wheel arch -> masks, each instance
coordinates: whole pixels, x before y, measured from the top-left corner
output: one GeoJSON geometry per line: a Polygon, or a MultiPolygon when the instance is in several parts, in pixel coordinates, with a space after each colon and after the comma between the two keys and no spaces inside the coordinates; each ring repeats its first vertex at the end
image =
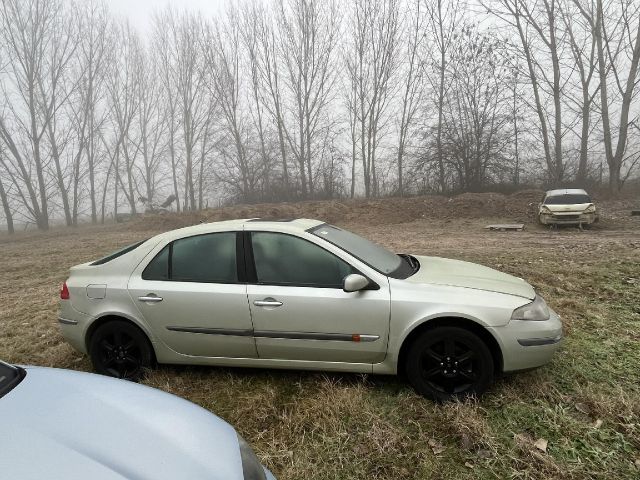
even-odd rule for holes
{"type": "Polygon", "coordinates": [[[504,360],[502,350],[499,343],[492,333],[479,323],[464,317],[448,316],[446,317],[439,317],[426,320],[413,328],[403,341],[398,356],[398,363],[397,369],[398,373],[404,373],[404,367],[409,349],[415,340],[426,331],[445,326],[450,327],[457,327],[465,329],[475,334],[486,344],[490,351],[494,362],[494,373],[502,373],[504,360]]]}
{"type": "Polygon", "coordinates": [[[149,343],[154,361],[157,361],[157,357],[155,349],[155,344],[152,340],[152,338],[146,328],[136,321],[122,314],[108,313],[96,318],[89,326],[86,331],[84,340],[87,353],[90,353],[90,345],[91,339],[96,330],[101,326],[112,321],[123,321],[128,323],[140,330],[149,343]]]}

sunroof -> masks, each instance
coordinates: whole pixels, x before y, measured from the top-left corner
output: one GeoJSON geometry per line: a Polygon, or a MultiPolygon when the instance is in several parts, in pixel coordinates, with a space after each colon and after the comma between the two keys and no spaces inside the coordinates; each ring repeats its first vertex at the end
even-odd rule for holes
{"type": "Polygon", "coordinates": [[[254,218],[256,219],[251,219],[247,221],[250,222],[273,222],[282,223],[291,222],[296,220],[292,218],[282,219],[273,218],[275,219],[269,218],[254,218]]]}

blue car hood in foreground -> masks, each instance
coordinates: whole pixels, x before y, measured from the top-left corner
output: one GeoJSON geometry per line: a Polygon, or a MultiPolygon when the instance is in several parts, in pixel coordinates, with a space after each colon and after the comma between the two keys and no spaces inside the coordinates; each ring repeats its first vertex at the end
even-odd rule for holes
{"type": "Polygon", "coordinates": [[[118,479],[141,480],[183,479],[196,480],[243,480],[242,465],[236,432],[230,425],[199,406],[164,392],[133,383],[91,374],[46,368],[28,367],[26,378],[0,400],[0,478],[19,480],[63,479],[68,480],[113,480],[118,479]]]}

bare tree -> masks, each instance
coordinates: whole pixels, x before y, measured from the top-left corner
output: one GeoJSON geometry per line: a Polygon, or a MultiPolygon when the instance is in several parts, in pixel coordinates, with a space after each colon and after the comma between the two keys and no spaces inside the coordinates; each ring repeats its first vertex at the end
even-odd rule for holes
{"type": "Polygon", "coordinates": [[[83,4],[80,14],[81,29],[80,34],[81,39],[78,46],[79,56],[79,67],[82,78],[80,82],[81,109],[77,119],[86,118],[87,143],[85,148],[89,187],[90,214],[92,223],[97,223],[97,180],[99,160],[98,142],[99,132],[105,122],[105,114],[101,112],[100,105],[104,96],[104,87],[106,72],[110,67],[114,56],[108,51],[113,43],[112,31],[108,11],[104,2],[92,0],[83,4]]]}
{"type": "Polygon", "coordinates": [[[142,159],[142,166],[136,166],[137,176],[144,184],[144,200],[147,205],[153,205],[156,195],[161,167],[167,144],[165,138],[168,125],[163,119],[162,96],[161,86],[158,76],[158,68],[148,55],[143,55],[140,60],[140,87],[137,91],[139,98],[139,111],[137,117],[137,121],[140,138],[140,152],[142,159]]]}
{"type": "Polygon", "coordinates": [[[432,55],[433,75],[428,75],[431,85],[437,93],[436,102],[436,107],[438,114],[438,118],[436,126],[436,157],[439,187],[441,192],[447,191],[447,187],[443,154],[442,137],[442,129],[445,97],[448,87],[445,82],[448,59],[454,38],[456,27],[461,23],[465,10],[465,4],[456,0],[435,0],[426,2],[426,11],[428,18],[427,25],[432,46],[431,51],[432,55]]]}
{"type": "Polygon", "coordinates": [[[562,145],[563,131],[562,106],[562,87],[560,49],[558,38],[558,27],[556,21],[559,0],[543,0],[531,3],[525,0],[495,0],[498,5],[495,9],[489,2],[482,2],[491,12],[516,30],[526,62],[528,74],[534,97],[534,106],[538,117],[549,181],[554,185],[558,185],[562,182],[564,174],[564,166],[562,145]],[[547,110],[543,95],[547,90],[551,90],[551,100],[553,105],[551,119],[547,118],[547,110]],[[546,73],[550,65],[552,78],[546,73]],[[552,132],[549,131],[549,124],[552,124],[552,132]]]}
{"type": "Polygon", "coordinates": [[[59,0],[2,0],[0,7],[0,31],[9,61],[10,80],[3,84],[3,95],[11,99],[6,110],[0,113],[0,136],[10,153],[20,180],[26,190],[26,195],[20,190],[24,205],[40,230],[45,230],[49,228],[48,184],[45,171],[47,166],[42,150],[43,138],[48,129],[53,111],[43,97],[43,93],[50,93],[49,79],[57,81],[58,75],[50,69],[49,56],[55,46],[53,42],[63,6],[59,0]],[[35,179],[32,178],[31,160],[35,171],[35,179]]]}
{"type": "Polygon", "coordinates": [[[223,144],[221,151],[225,161],[230,162],[225,165],[225,175],[220,177],[223,181],[236,185],[240,198],[246,201],[254,200],[255,178],[253,174],[246,145],[247,131],[247,123],[243,115],[241,107],[241,81],[242,75],[240,62],[241,48],[241,42],[240,21],[237,9],[228,10],[226,18],[218,23],[208,32],[206,48],[206,62],[211,70],[211,83],[213,92],[222,113],[222,120],[223,130],[228,137],[232,146],[233,154],[223,144]]]}
{"type": "Polygon", "coordinates": [[[131,214],[137,214],[134,171],[136,159],[140,146],[140,139],[133,127],[134,121],[139,113],[142,76],[141,65],[143,61],[143,50],[137,35],[132,29],[130,24],[127,22],[119,26],[118,59],[114,69],[109,73],[106,86],[108,93],[108,98],[113,135],[114,167],[115,180],[114,185],[114,212],[117,217],[118,197],[118,192],[121,187],[129,206],[131,214]]]}
{"type": "Polygon", "coordinates": [[[40,80],[40,91],[43,113],[43,117],[49,119],[46,125],[46,134],[53,162],[56,180],[67,226],[71,226],[77,224],[78,189],[80,173],[80,160],[84,152],[86,137],[87,118],[76,103],[80,76],[77,72],[68,72],[72,69],[79,40],[77,11],[56,15],[51,38],[51,51],[48,56],[49,70],[49,80],[47,84],[40,80]]]}
{"type": "Polygon", "coordinates": [[[267,11],[254,3],[250,16],[255,30],[251,30],[256,36],[257,49],[256,56],[256,65],[262,86],[266,91],[261,97],[263,105],[276,129],[278,150],[280,154],[280,162],[284,197],[288,198],[293,194],[290,175],[288,148],[284,112],[282,87],[283,79],[282,67],[280,61],[281,57],[277,40],[273,16],[267,11]]]}
{"type": "Polygon", "coordinates": [[[174,13],[170,11],[156,12],[153,18],[153,42],[155,46],[153,50],[154,60],[158,65],[160,77],[163,89],[162,95],[163,101],[163,116],[165,120],[168,137],[168,144],[171,172],[171,176],[177,211],[181,210],[180,192],[178,184],[178,169],[179,159],[177,150],[179,122],[178,107],[178,92],[176,86],[177,75],[175,62],[176,50],[173,42],[176,38],[174,30],[174,36],[167,36],[166,31],[175,26],[174,13]]]}
{"type": "Polygon", "coordinates": [[[613,18],[601,0],[595,0],[595,4],[574,0],[574,3],[591,26],[596,45],[600,83],[600,107],[606,159],[609,167],[609,187],[612,194],[618,194],[624,182],[621,171],[626,158],[630,120],[630,109],[634,96],[637,92],[638,72],[640,61],[640,5],[630,0],[620,0],[617,4],[620,9],[613,18]],[[619,114],[617,126],[612,125],[612,104],[618,93],[621,101],[617,107],[619,114]],[[623,71],[628,68],[626,82],[623,76],[623,71]]]}
{"type": "Polygon", "coordinates": [[[337,3],[333,0],[322,2],[314,0],[279,0],[277,20],[279,31],[279,52],[283,60],[288,94],[285,98],[291,98],[291,104],[287,106],[287,112],[291,119],[283,130],[289,147],[297,163],[302,197],[306,198],[314,194],[313,162],[314,158],[314,150],[328,114],[327,108],[332,98],[332,92],[336,77],[336,62],[334,62],[334,51],[337,44],[339,28],[339,15],[337,3]]]}
{"type": "MultiPolygon", "coordinates": [[[[359,140],[359,152],[364,178],[365,196],[377,195],[379,186],[377,177],[376,162],[381,135],[385,122],[385,118],[393,93],[393,81],[398,65],[399,33],[399,3],[395,0],[381,0],[377,1],[359,0],[354,3],[353,22],[352,29],[353,33],[347,65],[347,69],[353,97],[350,107],[355,109],[354,117],[356,134],[352,131],[352,141],[359,140]]],[[[402,122],[407,121],[406,112],[402,122]]],[[[355,156],[351,161],[355,163],[355,156]]]]}
{"type": "MultiPolygon", "coordinates": [[[[197,147],[209,117],[208,85],[207,70],[205,65],[201,39],[204,34],[204,21],[200,14],[186,13],[178,13],[169,8],[155,16],[156,38],[168,36],[163,55],[163,77],[167,96],[176,95],[170,102],[170,113],[175,116],[175,123],[171,123],[170,136],[176,141],[174,126],[179,126],[181,146],[184,157],[184,209],[196,210],[197,206],[195,192],[195,166],[194,161],[197,147]]],[[[175,171],[175,149],[171,153],[175,171]]]]}
{"type": "Polygon", "coordinates": [[[425,64],[422,57],[424,45],[424,16],[421,6],[421,0],[415,0],[410,6],[405,18],[407,39],[404,46],[405,50],[402,92],[401,114],[399,120],[397,162],[398,193],[402,196],[405,190],[404,179],[404,166],[406,149],[415,120],[424,95],[424,70],[425,64]]]}
{"type": "Polygon", "coordinates": [[[583,184],[587,178],[588,171],[589,139],[592,128],[591,115],[596,97],[599,89],[599,84],[593,89],[593,80],[597,65],[596,58],[596,38],[592,34],[590,26],[581,21],[580,13],[570,8],[572,4],[561,5],[560,13],[568,37],[568,41],[579,78],[579,98],[568,93],[567,95],[570,107],[578,108],[581,127],[580,132],[580,153],[576,181],[583,184]]]}
{"type": "MultiPolygon", "coordinates": [[[[258,136],[261,169],[264,173],[262,177],[266,180],[272,164],[267,148],[264,114],[264,106],[266,102],[263,92],[263,73],[260,43],[259,42],[261,32],[264,28],[264,10],[257,8],[255,2],[250,9],[247,5],[241,12],[239,20],[244,51],[248,54],[248,61],[251,81],[250,86],[250,95],[253,105],[250,109],[258,136]]],[[[268,182],[263,188],[269,189],[268,182]]]]}
{"type": "Polygon", "coordinates": [[[485,185],[490,175],[495,175],[508,170],[504,152],[512,140],[510,133],[511,111],[510,96],[505,94],[510,71],[506,63],[506,56],[500,41],[486,34],[480,33],[475,26],[467,25],[457,29],[456,40],[449,59],[450,68],[446,80],[451,86],[446,95],[443,119],[443,152],[447,163],[451,165],[457,178],[458,187],[464,190],[478,191],[485,185]]]}
{"type": "Polygon", "coordinates": [[[13,234],[15,230],[14,231],[13,214],[11,208],[9,204],[8,196],[2,179],[5,168],[4,153],[1,142],[0,145],[0,168],[2,168],[0,171],[0,202],[2,203],[5,219],[7,226],[7,230],[9,234],[13,234]]]}

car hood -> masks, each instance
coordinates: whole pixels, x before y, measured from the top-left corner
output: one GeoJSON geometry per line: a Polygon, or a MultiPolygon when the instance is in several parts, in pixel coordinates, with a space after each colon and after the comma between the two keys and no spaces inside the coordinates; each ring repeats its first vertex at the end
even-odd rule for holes
{"type": "Polygon", "coordinates": [[[546,204],[542,206],[546,207],[550,211],[554,213],[577,213],[575,212],[581,213],[585,210],[590,206],[594,204],[591,203],[586,203],[582,204],[574,204],[552,205],[548,205],[546,204]]]}
{"type": "Polygon", "coordinates": [[[469,288],[513,295],[533,300],[535,296],[535,292],[532,286],[522,279],[479,264],[437,257],[416,256],[420,264],[420,269],[406,281],[424,284],[433,284],[469,288]]]}
{"type": "Polygon", "coordinates": [[[133,383],[90,374],[61,370],[29,367],[24,380],[0,400],[0,427],[3,439],[0,446],[1,477],[25,480],[49,478],[108,480],[122,479],[137,480],[155,480],[185,478],[197,480],[243,479],[242,466],[236,432],[230,425],[200,407],[172,395],[133,383]]]}

